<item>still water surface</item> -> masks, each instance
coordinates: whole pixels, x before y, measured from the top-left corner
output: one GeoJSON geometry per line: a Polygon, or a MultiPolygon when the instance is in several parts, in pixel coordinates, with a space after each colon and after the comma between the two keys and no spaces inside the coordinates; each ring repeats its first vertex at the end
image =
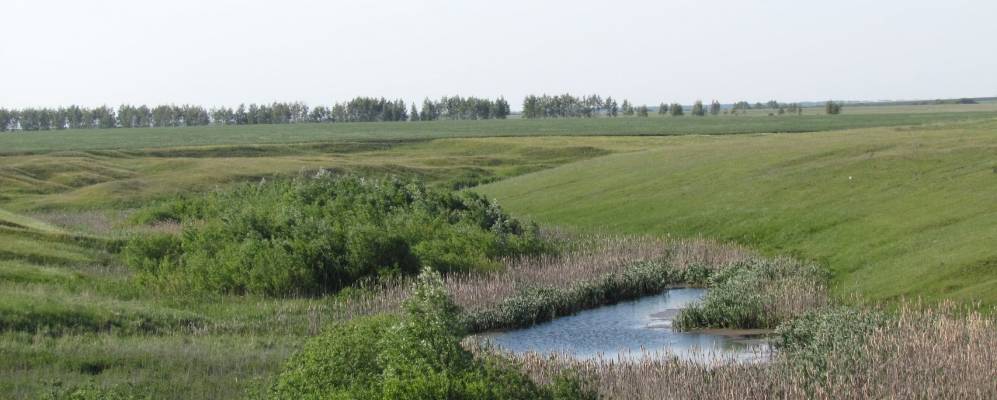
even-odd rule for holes
{"type": "Polygon", "coordinates": [[[631,359],[650,356],[675,356],[681,359],[709,362],[734,360],[747,361],[763,361],[769,356],[770,350],[766,341],[757,337],[699,332],[678,332],[672,329],[672,320],[679,310],[700,299],[706,294],[706,289],[681,288],[668,290],[660,295],[645,297],[635,301],[620,303],[585,311],[528,328],[481,335],[485,339],[499,347],[511,352],[567,353],[576,358],[585,359],[600,357],[613,359],[620,358],[631,359]]]}

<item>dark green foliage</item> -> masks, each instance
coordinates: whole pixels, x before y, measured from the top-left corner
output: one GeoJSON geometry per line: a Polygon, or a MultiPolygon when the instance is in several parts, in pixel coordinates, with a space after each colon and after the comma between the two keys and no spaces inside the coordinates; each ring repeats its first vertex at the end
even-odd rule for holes
{"type": "Polygon", "coordinates": [[[183,222],[183,233],[178,237],[151,235],[135,237],[124,250],[126,262],[140,272],[144,280],[168,287],[232,293],[255,293],[278,296],[327,293],[352,284],[359,280],[391,275],[416,273],[423,264],[440,271],[468,271],[495,268],[499,257],[535,253],[544,250],[535,226],[525,226],[502,211],[497,205],[474,193],[429,188],[419,182],[394,179],[341,178],[323,176],[256,184],[247,184],[196,199],[179,199],[140,214],[143,221],[170,220],[183,222]]]}
{"type": "Polygon", "coordinates": [[[764,328],[774,328],[788,316],[779,310],[779,297],[775,288],[793,287],[803,290],[825,284],[828,278],[825,271],[815,266],[801,267],[793,263],[756,260],[750,260],[719,270],[708,279],[711,289],[702,301],[694,304],[683,310],[675,320],[675,326],[680,329],[715,328],[747,329],[764,328]]]}
{"type": "MultiPolygon", "coordinates": [[[[611,97],[606,97],[604,101],[600,95],[593,95],[578,97],[567,94],[550,96],[546,94],[540,96],[530,95],[524,98],[523,104],[522,117],[527,119],[546,118],[582,117],[592,117],[601,113],[610,117],[616,117],[621,109],[611,97]]],[[[632,116],[632,107],[628,101],[624,100],[622,110],[625,114],[629,109],[632,116]]]]}
{"type": "Polygon", "coordinates": [[[683,116],[684,114],[684,110],[682,105],[678,103],[673,103],[669,108],[670,115],[673,116],[683,116]]]}
{"type": "Polygon", "coordinates": [[[704,116],[706,113],[706,109],[704,106],[703,102],[699,100],[697,100],[694,104],[691,111],[691,114],[695,116],[704,116]]]}
{"type": "Polygon", "coordinates": [[[428,99],[424,99],[422,110],[419,114],[419,119],[423,121],[441,120],[467,120],[490,119],[505,119],[511,112],[508,102],[502,96],[495,100],[483,98],[454,96],[450,97],[445,96],[435,101],[428,99]]]}
{"type": "Polygon", "coordinates": [[[842,103],[833,101],[829,101],[825,103],[825,113],[829,115],[835,115],[840,114],[842,107],[842,103]]]}
{"type": "Polygon", "coordinates": [[[815,311],[781,324],[776,331],[778,339],[775,343],[787,355],[786,359],[798,364],[799,370],[812,374],[814,380],[827,379],[823,373],[827,370],[829,360],[833,357],[836,363],[846,367],[861,360],[862,345],[868,335],[885,324],[885,315],[872,311],[843,308],[829,310],[815,311]]]}
{"type": "Polygon", "coordinates": [[[858,347],[862,340],[875,329],[883,325],[884,317],[876,312],[846,308],[812,312],[789,321],[779,326],[776,332],[779,338],[778,345],[783,351],[814,356],[818,356],[858,347]]]}
{"type": "Polygon", "coordinates": [[[300,352],[288,361],[272,390],[275,398],[297,398],[302,399],[335,398],[352,394],[358,398],[375,397],[374,387],[378,385],[383,369],[378,363],[379,343],[398,320],[392,316],[381,315],[358,319],[336,326],[317,337],[308,341],[300,352]]]}
{"type": "Polygon", "coordinates": [[[632,104],[626,99],[624,99],[622,104],[620,108],[623,115],[626,116],[633,116],[635,112],[635,110],[632,104]]]}
{"type": "Polygon", "coordinates": [[[420,277],[412,297],[405,302],[405,317],[401,319],[385,316],[358,319],[336,327],[307,343],[302,351],[291,359],[271,389],[268,398],[283,399],[546,399],[593,398],[576,379],[569,376],[560,377],[551,388],[539,387],[507,360],[490,354],[476,357],[461,347],[462,331],[457,321],[458,309],[447,295],[440,274],[427,270],[420,277]]]}

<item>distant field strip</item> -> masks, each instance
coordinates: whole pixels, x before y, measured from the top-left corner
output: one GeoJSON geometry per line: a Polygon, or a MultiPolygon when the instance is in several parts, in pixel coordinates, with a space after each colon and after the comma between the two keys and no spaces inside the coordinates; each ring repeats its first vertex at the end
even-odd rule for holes
{"type": "Polygon", "coordinates": [[[601,135],[624,136],[701,134],[706,135],[777,132],[806,132],[871,127],[914,125],[997,118],[997,111],[931,113],[814,115],[756,116],[735,116],[565,119],[531,120],[516,119],[500,120],[359,123],[224,126],[214,127],[118,129],[21,132],[0,134],[0,153],[39,153],[57,151],[160,148],[190,146],[282,144],[313,142],[384,140],[422,140],[426,139],[521,136],[596,136],[601,135]]]}

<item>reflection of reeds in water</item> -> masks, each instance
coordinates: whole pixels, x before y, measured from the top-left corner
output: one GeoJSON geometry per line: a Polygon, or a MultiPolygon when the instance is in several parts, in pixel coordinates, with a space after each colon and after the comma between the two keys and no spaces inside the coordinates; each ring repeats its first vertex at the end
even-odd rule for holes
{"type": "Polygon", "coordinates": [[[816,371],[787,354],[776,354],[770,363],[701,362],[662,358],[577,360],[561,355],[505,355],[513,358],[536,380],[546,382],[564,371],[573,370],[585,377],[606,398],[633,399],[709,398],[727,399],[780,398],[854,399],[861,398],[947,399],[956,398],[978,399],[997,398],[997,326],[993,317],[974,312],[955,314],[945,307],[918,311],[905,307],[852,351],[828,354],[826,369],[816,371]]]}
{"type": "MultiPolygon", "coordinates": [[[[752,253],[741,247],[699,239],[693,240],[664,240],[631,236],[601,236],[585,238],[572,245],[572,249],[561,254],[505,260],[506,268],[497,272],[478,274],[452,274],[445,277],[445,283],[450,294],[456,303],[466,310],[471,311],[491,307],[529,287],[552,287],[563,288],[623,271],[637,262],[661,258],[678,271],[694,265],[716,268],[751,257],[752,253]]],[[[347,319],[357,316],[398,310],[402,300],[408,296],[410,281],[404,280],[379,285],[372,292],[376,294],[343,301],[337,311],[337,317],[347,319]]]]}

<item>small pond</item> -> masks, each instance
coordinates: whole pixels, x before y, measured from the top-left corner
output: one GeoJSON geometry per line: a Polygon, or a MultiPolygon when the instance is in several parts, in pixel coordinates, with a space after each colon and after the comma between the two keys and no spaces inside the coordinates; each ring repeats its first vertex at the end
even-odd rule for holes
{"type": "Polygon", "coordinates": [[[574,315],[560,318],[528,328],[484,334],[480,337],[505,350],[514,352],[565,353],[580,359],[602,357],[608,359],[632,359],[649,356],[675,356],[682,359],[706,362],[735,360],[742,361],[763,361],[769,357],[770,349],[767,340],[756,334],[752,335],[741,332],[679,332],[672,329],[672,321],[679,310],[700,299],[706,294],[706,289],[689,288],[669,289],[662,294],[580,312],[574,315]]]}

